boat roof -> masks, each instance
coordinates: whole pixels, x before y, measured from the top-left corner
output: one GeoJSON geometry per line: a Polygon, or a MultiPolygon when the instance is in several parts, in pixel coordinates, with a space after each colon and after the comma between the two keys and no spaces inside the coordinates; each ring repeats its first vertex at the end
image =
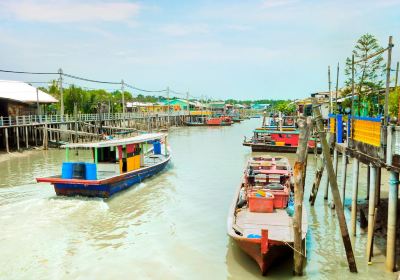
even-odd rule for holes
{"type": "Polygon", "coordinates": [[[61,148],[97,148],[108,147],[119,146],[129,144],[135,144],[160,139],[166,136],[168,134],[162,133],[151,133],[147,134],[143,134],[133,137],[119,139],[107,140],[97,142],[83,143],[72,143],[66,144],[61,146],[61,148]]]}

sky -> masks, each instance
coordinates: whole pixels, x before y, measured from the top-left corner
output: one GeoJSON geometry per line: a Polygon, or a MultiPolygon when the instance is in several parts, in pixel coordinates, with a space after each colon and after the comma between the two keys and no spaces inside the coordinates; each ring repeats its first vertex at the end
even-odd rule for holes
{"type": "MultiPolygon", "coordinates": [[[[400,60],[400,4],[400,0],[328,1],[305,0],[211,1],[173,1],[75,0],[0,0],[0,69],[40,72],[56,72],[60,68],[66,73],[98,80],[113,81],[125,81],[139,88],[158,90],[168,87],[179,93],[189,92],[191,96],[218,99],[290,99],[303,98],[314,92],[328,90],[327,67],[331,64],[333,81],[338,61],[343,66],[345,59],[349,56],[358,38],[365,33],[371,33],[377,37],[382,46],[387,46],[388,36],[394,36],[393,62],[400,60]]],[[[53,76],[32,76],[0,73],[0,78],[25,81],[49,81],[53,76]]],[[[76,83],[87,87],[113,89],[117,86],[78,82],[66,78],[65,83],[76,83]]],[[[345,77],[340,73],[339,86],[343,84],[345,77]]],[[[141,93],[135,90],[134,95],[141,93]]]]}

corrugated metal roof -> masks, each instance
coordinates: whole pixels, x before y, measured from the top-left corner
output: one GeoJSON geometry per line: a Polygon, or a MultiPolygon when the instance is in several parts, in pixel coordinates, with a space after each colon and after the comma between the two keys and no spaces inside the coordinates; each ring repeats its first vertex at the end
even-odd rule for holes
{"type": "Polygon", "coordinates": [[[144,134],[133,137],[118,139],[109,140],[97,142],[89,143],[73,143],[62,145],[61,148],[99,148],[117,146],[129,144],[135,144],[164,138],[164,137],[168,135],[164,133],[151,133],[147,134],[144,134]]]}
{"type": "MultiPolygon", "coordinates": [[[[24,82],[19,81],[5,80],[0,80],[0,98],[8,99],[25,103],[37,103],[37,89],[34,87],[24,82]]],[[[39,103],[54,103],[59,102],[55,98],[48,94],[38,89],[39,97],[39,103]]]]}

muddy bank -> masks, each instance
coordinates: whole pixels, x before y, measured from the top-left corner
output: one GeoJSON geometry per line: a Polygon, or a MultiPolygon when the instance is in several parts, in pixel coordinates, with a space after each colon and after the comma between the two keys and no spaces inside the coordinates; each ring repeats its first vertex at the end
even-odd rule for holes
{"type": "Polygon", "coordinates": [[[21,158],[26,157],[35,153],[44,149],[41,147],[34,147],[36,148],[29,149],[25,149],[18,152],[19,151],[9,152],[11,153],[4,152],[0,152],[0,162],[3,162],[17,158],[21,158]]]}

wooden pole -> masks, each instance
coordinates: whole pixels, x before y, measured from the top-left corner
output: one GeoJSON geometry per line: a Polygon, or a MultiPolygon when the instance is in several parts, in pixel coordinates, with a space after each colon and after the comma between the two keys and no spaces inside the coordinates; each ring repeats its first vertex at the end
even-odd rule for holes
{"type": "Polygon", "coordinates": [[[352,183],[352,197],[351,218],[351,227],[353,236],[356,236],[356,232],[357,204],[358,191],[359,171],[359,161],[356,157],[353,160],[353,170],[352,174],[353,178],[352,183]]]}
{"type": "MultiPolygon", "coordinates": [[[[326,182],[324,192],[324,199],[327,200],[329,195],[329,184],[330,182],[328,178],[329,176],[328,172],[327,170],[326,178],[326,182]]],[[[329,152],[329,160],[331,160],[331,157],[329,152]]]]}
{"type": "Polygon", "coordinates": [[[299,143],[297,149],[297,160],[294,167],[294,194],[295,210],[293,222],[294,238],[294,274],[300,276],[303,274],[304,258],[304,251],[302,239],[302,220],[304,189],[304,181],[306,170],[306,166],[308,151],[308,140],[310,136],[311,119],[309,117],[306,122],[305,118],[298,119],[298,125],[300,133],[299,136],[299,143]]]}
{"type": "MultiPolygon", "coordinates": [[[[398,61],[396,65],[395,83],[395,92],[398,93],[398,89],[397,88],[398,84],[399,68],[399,64],[400,64],[398,61]]],[[[399,104],[398,111],[398,115],[397,124],[400,125],[400,98],[398,98],[399,100],[398,106],[399,104]]]]}
{"type": "Polygon", "coordinates": [[[332,99],[331,84],[331,79],[330,66],[328,66],[328,79],[329,95],[329,100],[330,104],[329,111],[330,115],[332,112],[333,103],[332,99]]]}
{"type": "Polygon", "coordinates": [[[44,126],[43,133],[43,149],[46,150],[48,149],[48,137],[47,122],[46,122],[44,126]]]}
{"type": "Polygon", "coordinates": [[[6,149],[7,153],[11,152],[9,150],[9,139],[8,132],[8,128],[5,128],[5,137],[6,149]]]}
{"type": "Polygon", "coordinates": [[[338,95],[338,91],[339,75],[339,63],[338,61],[337,67],[337,71],[336,84],[335,99],[335,113],[339,112],[338,111],[337,103],[338,95]]]}
{"type": "Polygon", "coordinates": [[[321,180],[324,169],[324,160],[322,155],[320,155],[317,159],[317,165],[316,163],[317,169],[316,167],[316,172],[313,184],[312,189],[310,193],[309,201],[312,207],[313,205],[314,207],[315,200],[317,195],[321,180]]]}
{"type": "Polygon", "coordinates": [[[384,114],[384,126],[386,127],[388,123],[388,100],[390,88],[390,81],[391,63],[391,59],[393,43],[392,42],[392,36],[389,36],[388,49],[388,56],[386,66],[386,84],[385,95],[384,114]]]}
{"type": "Polygon", "coordinates": [[[395,171],[390,171],[389,187],[388,210],[387,238],[386,261],[386,268],[390,271],[395,271],[396,265],[396,237],[397,215],[398,193],[399,177],[399,173],[393,172],[395,171]]]}
{"type": "MultiPolygon", "coordinates": [[[[372,236],[371,240],[368,240],[367,247],[368,245],[367,251],[368,249],[368,253],[367,257],[368,261],[368,264],[372,264],[373,245],[374,236],[372,236]]],[[[378,208],[374,208],[373,213],[374,211],[374,216],[372,221],[369,221],[368,219],[368,225],[372,224],[373,225],[371,226],[374,230],[376,222],[378,208]]]]}
{"type": "Polygon", "coordinates": [[[16,131],[17,145],[17,150],[19,151],[20,150],[19,135],[19,126],[16,127],[16,131]]]}
{"type": "Polygon", "coordinates": [[[29,146],[29,139],[28,128],[29,127],[25,126],[25,141],[26,147],[28,150],[29,146]]]}
{"type": "Polygon", "coordinates": [[[322,119],[320,108],[316,105],[314,100],[313,105],[313,111],[316,122],[316,127],[321,143],[324,156],[326,160],[326,167],[329,178],[331,185],[331,190],[332,194],[339,223],[346,254],[349,267],[351,272],[357,272],[356,264],[348,231],[345,217],[336,178],[334,171],[333,165],[330,156],[330,151],[328,143],[326,137],[323,124],[322,119]]]}
{"type": "Polygon", "coordinates": [[[342,191],[342,200],[343,206],[344,208],[345,200],[346,185],[347,167],[347,158],[345,150],[342,155],[342,179],[341,183],[342,191]]]}
{"type": "Polygon", "coordinates": [[[377,171],[377,167],[376,167],[371,164],[370,181],[371,179],[370,188],[369,198],[368,215],[368,226],[367,247],[367,257],[371,255],[372,246],[373,240],[372,240],[374,233],[374,227],[373,220],[374,222],[375,213],[374,208],[375,210],[376,192],[376,187],[377,171]]]}

